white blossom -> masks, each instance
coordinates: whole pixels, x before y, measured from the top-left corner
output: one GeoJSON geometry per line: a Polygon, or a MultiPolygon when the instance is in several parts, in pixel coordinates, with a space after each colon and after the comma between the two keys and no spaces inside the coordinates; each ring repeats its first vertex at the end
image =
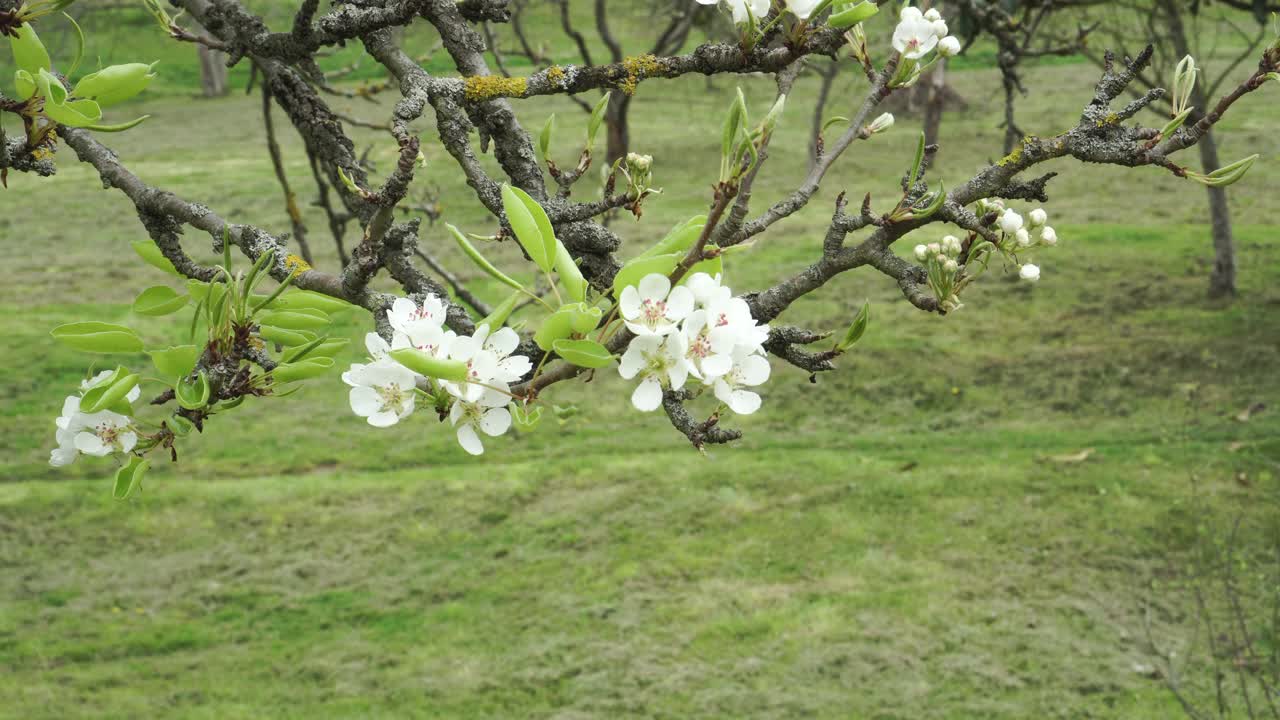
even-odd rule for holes
{"type": "Polygon", "coordinates": [[[1022,216],[1013,209],[1007,209],[999,219],[999,225],[1002,231],[1007,234],[1012,235],[1024,227],[1024,220],[1022,216]]]}
{"type": "Polygon", "coordinates": [[[462,336],[453,341],[450,355],[453,360],[469,361],[481,352],[487,352],[493,355],[497,364],[491,378],[506,383],[517,382],[532,370],[532,362],[527,356],[513,355],[520,343],[519,335],[510,328],[504,327],[491,334],[487,324],[481,324],[472,336],[462,336]]]}
{"type": "Polygon", "coordinates": [[[960,41],[953,36],[945,36],[939,42],[937,48],[939,55],[946,57],[952,57],[958,55],[962,48],[960,41]]]}
{"type": "Polygon", "coordinates": [[[867,126],[867,131],[871,134],[875,134],[883,132],[892,127],[895,123],[895,117],[890,113],[884,113],[878,117],[867,126]]]}
{"type": "Polygon", "coordinates": [[[755,413],[761,405],[761,398],[757,393],[742,388],[760,386],[769,379],[771,370],[768,360],[763,356],[742,349],[735,352],[733,368],[728,372],[714,381],[714,395],[735,413],[743,415],[755,413]]]}
{"type": "Polygon", "coordinates": [[[1018,246],[1023,247],[1029,247],[1031,243],[1031,238],[1027,229],[1024,227],[1018,229],[1015,234],[1015,241],[1018,246]]]}
{"type": "Polygon", "coordinates": [[[919,243],[914,249],[914,254],[917,260],[922,262],[926,260],[928,256],[928,246],[919,243]]]}
{"type": "Polygon", "coordinates": [[[416,377],[413,372],[389,359],[383,359],[370,364],[353,364],[349,370],[343,373],[342,380],[352,387],[349,393],[349,401],[352,411],[357,415],[366,418],[368,423],[375,427],[388,427],[394,425],[412,413],[415,405],[416,377]]]}
{"type": "Polygon", "coordinates": [[[902,19],[896,28],[892,40],[893,48],[901,53],[905,59],[912,60],[919,59],[934,49],[938,42],[938,36],[935,34],[933,24],[921,16],[918,9],[909,7],[902,11],[902,19]],[[909,16],[909,11],[915,11],[915,16],[909,16]]]}
{"type": "Polygon", "coordinates": [[[1058,239],[1056,232],[1053,227],[1045,226],[1041,232],[1041,240],[1045,245],[1052,246],[1057,245],[1058,239]]]}
{"type": "Polygon", "coordinates": [[[821,0],[786,0],[787,9],[801,19],[806,20],[809,18],[815,8],[820,4],[821,0]]]}
{"type": "Polygon", "coordinates": [[[723,285],[719,274],[712,276],[706,273],[700,272],[690,276],[685,284],[693,294],[695,304],[700,307],[704,307],[712,303],[727,300],[732,296],[732,291],[723,285]]]}
{"type": "MultiPolygon", "coordinates": [[[[735,24],[742,24],[749,20],[748,9],[751,15],[757,18],[762,18],[768,13],[771,0],[727,0],[735,24]]],[[[699,4],[714,5],[718,4],[718,0],[698,0],[699,4]]]]}
{"type": "Polygon", "coordinates": [[[1047,212],[1041,208],[1036,208],[1029,213],[1028,217],[1032,227],[1037,227],[1044,226],[1048,221],[1047,212]]]}
{"type": "Polygon", "coordinates": [[[627,327],[638,336],[666,336],[676,329],[676,324],[694,309],[694,294],[688,287],[680,286],[672,289],[666,276],[655,273],[643,277],[638,286],[629,286],[624,289],[619,300],[619,308],[627,327]]]}
{"type": "Polygon", "coordinates": [[[1019,273],[1021,279],[1031,282],[1037,282],[1040,278],[1040,268],[1036,265],[1028,263],[1021,266],[1019,273]]]}
{"type": "Polygon", "coordinates": [[[430,334],[432,330],[438,330],[445,323],[447,306],[436,296],[428,295],[420,306],[411,300],[404,298],[397,298],[387,312],[387,318],[393,329],[414,339],[430,334]]]}
{"type": "Polygon", "coordinates": [[[639,410],[646,412],[656,410],[661,404],[664,386],[676,391],[683,387],[688,377],[687,344],[683,333],[673,333],[665,338],[654,336],[638,336],[631,341],[619,364],[619,373],[625,380],[639,377],[641,381],[632,394],[632,404],[639,410]]]}
{"type": "MultiPolygon", "coordinates": [[[[476,400],[471,402],[459,400],[454,403],[450,411],[450,422],[456,429],[456,436],[463,449],[471,455],[481,455],[485,451],[477,429],[493,438],[504,434],[512,424],[511,414],[506,407],[509,399],[504,393],[495,388],[487,388],[476,400]]],[[[506,386],[498,386],[504,390],[506,386]]]]}
{"type": "MultiPolygon", "coordinates": [[[[55,420],[57,448],[50,452],[50,465],[56,467],[66,466],[74,462],[80,453],[101,457],[114,452],[130,452],[137,443],[137,437],[131,418],[114,412],[105,410],[90,414],[80,411],[81,396],[85,393],[103,383],[114,374],[110,371],[104,371],[80,383],[81,395],[65,397],[60,417],[55,420]]],[[[131,404],[140,397],[140,388],[135,386],[124,398],[131,404]]]]}
{"type": "Polygon", "coordinates": [[[939,18],[931,21],[932,27],[935,34],[940,40],[945,39],[948,35],[949,29],[947,24],[943,19],[939,18]]]}
{"type": "Polygon", "coordinates": [[[944,254],[954,256],[959,255],[962,249],[962,242],[958,237],[951,235],[946,235],[941,242],[941,249],[944,254]]]}
{"type": "Polygon", "coordinates": [[[687,346],[685,358],[689,372],[697,378],[708,381],[726,373],[731,369],[736,338],[731,333],[719,332],[710,324],[708,310],[700,309],[695,311],[681,324],[687,346]]]}

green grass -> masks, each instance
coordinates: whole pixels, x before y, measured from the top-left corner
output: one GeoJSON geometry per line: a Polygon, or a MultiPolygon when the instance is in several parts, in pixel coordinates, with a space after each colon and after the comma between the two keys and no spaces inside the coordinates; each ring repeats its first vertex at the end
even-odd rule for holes
{"type": "MultiPolygon", "coordinates": [[[[131,318],[127,305],[140,288],[169,280],[134,259],[126,243],[144,236],[130,207],[63,149],[55,179],[11,175],[0,222],[8,278],[0,291],[0,553],[0,717],[349,717],[1170,718],[1178,711],[1162,684],[1132,669],[1150,661],[1141,630],[1144,601],[1159,608],[1154,630],[1163,644],[1181,648],[1193,622],[1182,596],[1151,592],[1151,580],[1182,569],[1200,521],[1243,513],[1249,552],[1265,547],[1264,523],[1274,516],[1280,416],[1269,410],[1240,423],[1234,416],[1254,402],[1277,403],[1280,334],[1274,157],[1234,189],[1242,296],[1228,306],[1203,300],[1210,253],[1201,189],[1158,172],[1060,166],[1048,209],[1063,243],[1040,258],[1046,277],[1035,287],[989,276],[965,295],[966,308],[945,320],[909,308],[892,282],[871,272],[848,273],[781,319],[814,328],[840,329],[869,297],[874,324],[857,351],[816,382],[778,363],[760,414],[740,421],[744,442],[700,456],[661,418],[630,409],[627,385],[609,373],[555,390],[553,401],[583,409],[569,422],[490,442],[484,460],[471,460],[427,414],[380,432],[351,415],[336,376],[287,399],[250,402],[183,446],[181,463],[156,467],[141,493],[124,504],[110,499],[109,464],[84,460],[61,472],[47,467],[53,417],[89,360],[53,343],[48,328],[76,318],[129,322],[152,344],[175,342],[181,320],[131,318]],[[1086,462],[1063,459],[1090,448],[1086,462]]],[[[156,115],[146,129],[107,139],[144,179],[212,206],[231,220],[287,230],[253,98],[196,103],[163,88],[158,97],[128,108],[156,115]]],[[[644,222],[617,221],[633,252],[703,207],[716,160],[716,129],[733,85],[691,78],[641,87],[635,109],[634,149],[652,153],[663,194],[647,204],[644,222]]],[[[890,134],[855,146],[808,209],[729,262],[729,282],[740,292],[764,287],[815,258],[836,192],[872,193],[878,209],[892,204],[892,182],[913,151],[910,119],[890,134]]],[[[973,110],[946,117],[938,173],[947,184],[960,182],[1000,150],[999,95],[991,70],[952,73],[973,110]]],[[[1042,135],[1065,127],[1089,96],[1093,75],[1077,66],[1041,66],[1028,74],[1033,88],[1019,121],[1042,135]]],[[[757,199],[769,202],[802,178],[810,80],[793,96],[757,199]]],[[[475,232],[493,231],[426,123],[421,124],[429,164],[420,186],[440,185],[447,220],[475,232]]],[[[1276,93],[1269,92],[1224,126],[1224,157],[1274,147],[1276,93]]],[[[527,127],[560,113],[556,157],[570,158],[584,118],[565,101],[518,104],[527,127]]],[[[423,239],[491,300],[502,294],[462,261],[438,227],[423,239]]],[[[381,173],[395,160],[395,145],[377,133],[354,133],[381,173]]],[[[290,174],[305,199],[307,171],[296,137],[282,137],[290,174]]],[[[320,214],[305,208],[321,266],[334,267],[320,214]]],[[[767,79],[741,79],[755,113],[771,101],[767,79]]],[[[337,103],[369,120],[385,116],[387,104],[337,103]]],[[[358,340],[369,320],[352,313],[336,331],[358,340]]],[[[848,108],[860,85],[851,77],[829,112],[848,108]]],[[[1188,680],[1200,692],[1210,677],[1195,663],[1188,680]]],[[[493,255],[509,271],[520,267],[509,247],[493,255]]],[[[189,244],[208,257],[208,243],[193,233],[189,244]]]]}

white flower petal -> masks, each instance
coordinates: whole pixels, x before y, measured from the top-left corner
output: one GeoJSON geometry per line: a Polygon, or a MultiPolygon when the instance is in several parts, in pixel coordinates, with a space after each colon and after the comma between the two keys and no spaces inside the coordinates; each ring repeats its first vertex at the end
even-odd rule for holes
{"type": "Polygon", "coordinates": [[[95,433],[86,431],[76,435],[75,442],[75,446],[79,451],[92,456],[101,457],[110,454],[111,448],[105,444],[99,436],[95,433]]]}
{"type": "Polygon", "coordinates": [[[634,406],[640,411],[647,412],[655,410],[660,406],[663,396],[661,384],[654,378],[645,378],[636,388],[631,399],[634,406]]]}
{"type": "Polygon", "coordinates": [[[479,424],[481,430],[485,433],[491,436],[499,436],[504,434],[510,427],[512,423],[512,418],[510,412],[504,407],[489,409],[481,418],[479,424]]]}
{"type": "Polygon", "coordinates": [[[689,315],[694,310],[694,294],[688,287],[680,286],[671,290],[667,302],[665,316],[672,321],[679,321],[689,315]]]}
{"type": "Polygon", "coordinates": [[[726,403],[733,412],[740,415],[747,415],[755,413],[760,407],[762,403],[760,396],[754,392],[738,389],[729,393],[729,398],[726,403]]]}
{"type": "Polygon", "coordinates": [[[483,454],[484,448],[482,443],[474,428],[471,424],[464,424],[457,428],[457,439],[464,450],[470,454],[477,456],[483,454]]]}
{"type": "Polygon", "coordinates": [[[389,427],[397,424],[400,418],[395,412],[380,410],[369,415],[367,419],[369,425],[381,428],[389,427]]]}
{"type": "Polygon", "coordinates": [[[651,273],[643,278],[640,282],[638,288],[639,294],[642,299],[663,300],[666,298],[671,289],[670,281],[666,276],[656,273],[651,273]]]}
{"type": "Polygon", "coordinates": [[[382,404],[380,396],[372,387],[360,386],[352,389],[349,394],[349,400],[352,411],[359,416],[367,417],[379,412],[382,404]]]}
{"type": "Polygon", "coordinates": [[[740,370],[739,374],[741,384],[749,386],[757,386],[767,381],[770,377],[771,369],[769,361],[765,358],[758,355],[751,355],[740,361],[740,370]]]}
{"type": "Polygon", "coordinates": [[[633,319],[639,316],[641,312],[642,299],[637,289],[633,286],[628,286],[623,290],[619,300],[619,309],[623,318],[628,320],[633,319]]]}

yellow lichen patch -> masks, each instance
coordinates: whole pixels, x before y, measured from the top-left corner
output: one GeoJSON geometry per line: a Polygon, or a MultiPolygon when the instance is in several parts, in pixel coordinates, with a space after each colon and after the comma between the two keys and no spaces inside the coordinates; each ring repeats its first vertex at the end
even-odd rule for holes
{"type": "Polygon", "coordinates": [[[618,83],[618,87],[628,96],[633,95],[640,80],[658,75],[662,72],[663,67],[656,57],[650,54],[624,58],[622,65],[626,72],[625,77],[618,83]]]}
{"type": "Polygon", "coordinates": [[[312,266],[299,256],[291,253],[287,255],[284,262],[287,269],[291,271],[302,272],[311,270],[312,266]]]}
{"type": "Polygon", "coordinates": [[[546,72],[548,80],[554,85],[562,87],[565,83],[566,73],[564,69],[557,65],[552,65],[546,72]]]}
{"type": "Polygon", "coordinates": [[[1111,113],[1104,118],[1096,122],[1096,126],[1101,128],[1105,126],[1118,124],[1120,121],[1120,117],[1115,113],[1111,113]]]}
{"type": "Polygon", "coordinates": [[[481,101],[488,100],[498,97],[523,97],[527,90],[527,78],[521,77],[483,76],[472,76],[464,79],[465,98],[470,101],[481,101]]]}
{"type": "Polygon", "coordinates": [[[1023,146],[1014,149],[1011,153],[997,162],[997,166],[1004,167],[1016,163],[1019,161],[1023,152],[1023,146]]]}

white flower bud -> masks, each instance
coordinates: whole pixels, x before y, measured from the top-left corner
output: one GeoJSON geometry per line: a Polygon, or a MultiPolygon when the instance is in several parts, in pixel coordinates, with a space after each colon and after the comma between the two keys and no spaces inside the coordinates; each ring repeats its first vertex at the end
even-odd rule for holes
{"type": "Polygon", "coordinates": [[[944,266],[948,259],[944,254],[939,253],[934,258],[937,263],[944,266]]]}
{"type": "Polygon", "coordinates": [[[938,19],[932,22],[934,34],[940,39],[946,37],[948,34],[949,29],[947,24],[944,20],[938,19]]]}
{"type": "Polygon", "coordinates": [[[914,255],[918,261],[925,261],[928,256],[928,249],[924,244],[920,244],[914,247],[914,255]]]}
{"type": "Polygon", "coordinates": [[[900,20],[904,22],[911,20],[918,20],[923,18],[923,13],[916,7],[912,6],[908,6],[903,8],[900,14],[900,20]]]}
{"type": "Polygon", "coordinates": [[[948,255],[957,255],[960,253],[962,244],[958,237],[950,235],[944,237],[941,244],[942,252],[948,255]]]}
{"type": "Polygon", "coordinates": [[[935,8],[931,8],[922,15],[927,20],[931,21],[936,21],[942,19],[940,12],[935,8]]]}
{"type": "Polygon", "coordinates": [[[939,254],[941,252],[941,248],[940,244],[935,242],[936,243],[930,243],[927,247],[928,252],[933,255],[939,254]]]}
{"type": "Polygon", "coordinates": [[[945,268],[947,272],[951,273],[955,273],[958,269],[958,263],[953,259],[948,259],[945,264],[945,268]]]}
{"type": "Polygon", "coordinates": [[[1058,238],[1053,227],[1046,226],[1041,233],[1041,239],[1044,244],[1049,246],[1053,246],[1057,244],[1058,238]]]}
{"type": "Polygon", "coordinates": [[[1030,223],[1032,227],[1039,227],[1044,225],[1047,221],[1047,212],[1040,208],[1038,208],[1029,212],[1030,223]]]}
{"type": "Polygon", "coordinates": [[[1019,273],[1021,279],[1030,282],[1037,282],[1040,278],[1040,268],[1036,265],[1028,263],[1021,266],[1019,273]]]}
{"type": "Polygon", "coordinates": [[[1003,232],[1010,235],[1014,234],[1023,227],[1024,223],[1022,216],[1012,209],[1007,209],[999,220],[999,226],[1003,232]]]}
{"type": "Polygon", "coordinates": [[[1015,234],[1016,244],[1021,247],[1029,247],[1031,243],[1030,234],[1026,228],[1019,228],[1015,234]]]}
{"type": "Polygon", "coordinates": [[[961,50],[961,44],[959,40],[953,36],[945,36],[939,42],[937,48],[938,53],[943,57],[952,57],[958,54],[961,50]]]}
{"type": "Polygon", "coordinates": [[[874,134],[886,131],[894,125],[895,119],[891,113],[884,113],[878,117],[866,127],[869,133],[874,134]]]}

